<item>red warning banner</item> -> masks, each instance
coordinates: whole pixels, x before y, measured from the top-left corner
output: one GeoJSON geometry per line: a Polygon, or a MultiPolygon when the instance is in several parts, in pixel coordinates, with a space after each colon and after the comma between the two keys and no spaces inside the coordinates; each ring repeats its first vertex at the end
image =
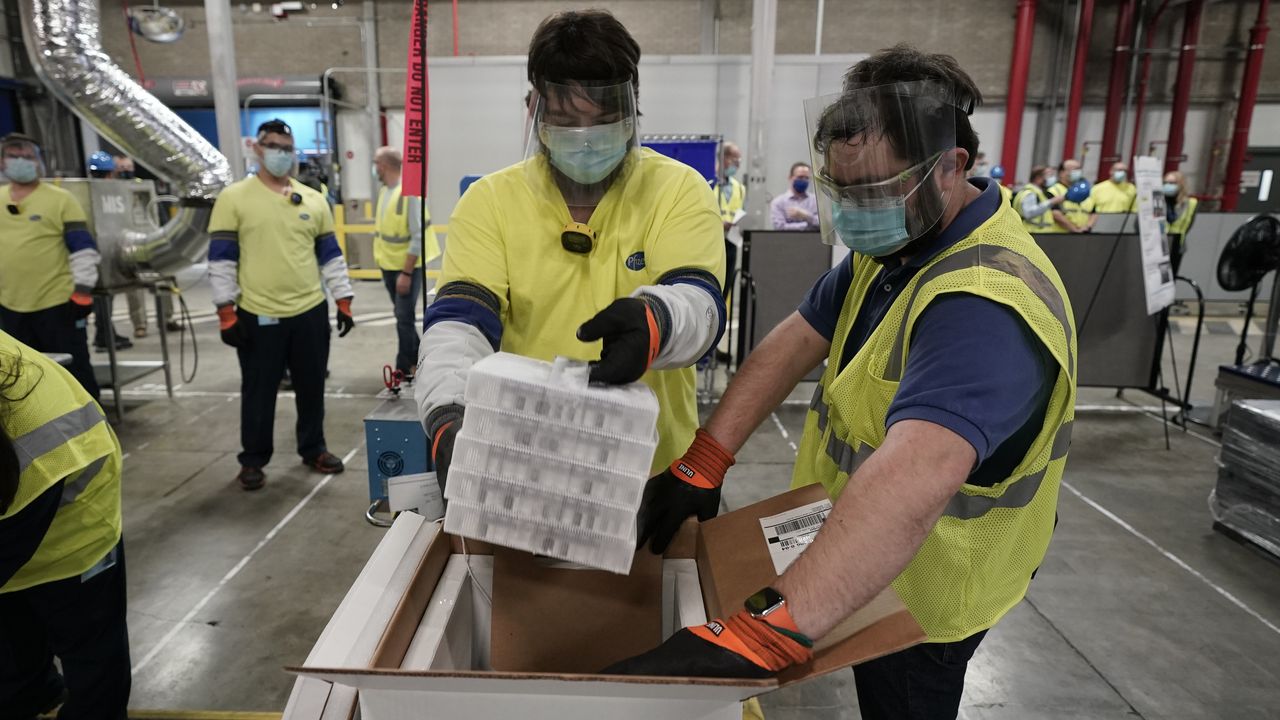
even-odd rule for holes
{"type": "Polygon", "coordinates": [[[407,196],[426,197],[425,169],[428,161],[429,91],[426,44],[427,22],[427,0],[415,0],[410,36],[405,94],[405,123],[402,178],[402,193],[407,196]]]}

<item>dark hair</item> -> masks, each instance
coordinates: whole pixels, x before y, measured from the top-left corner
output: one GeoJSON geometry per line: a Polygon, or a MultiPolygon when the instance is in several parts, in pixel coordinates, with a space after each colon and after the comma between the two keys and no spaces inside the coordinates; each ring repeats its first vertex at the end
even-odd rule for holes
{"type": "Polygon", "coordinates": [[[17,396],[10,395],[10,391],[18,385],[24,362],[20,355],[10,355],[6,353],[0,353],[0,514],[6,513],[16,496],[21,470],[15,444],[2,423],[10,413],[12,404],[23,401],[34,387],[35,382],[31,383],[27,392],[17,396]]]}
{"type": "Polygon", "coordinates": [[[798,161],[793,164],[789,172],[789,176],[794,175],[797,169],[802,167],[811,169],[810,163],[802,161],[798,161]]]}
{"type": "Polygon", "coordinates": [[[1042,178],[1051,168],[1048,166],[1041,165],[1039,166],[1034,166],[1031,170],[1029,178],[1032,182],[1042,178]]]}
{"type": "Polygon", "coordinates": [[[41,145],[35,138],[19,132],[12,132],[0,138],[0,152],[11,146],[31,146],[39,150],[41,145]]]}
{"type": "Polygon", "coordinates": [[[587,85],[610,85],[631,81],[637,96],[639,79],[637,68],[641,53],[639,45],[623,25],[610,13],[602,10],[563,11],[548,17],[537,28],[530,43],[527,67],[528,80],[539,93],[545,96],[548,83],[566,84],[571,81],[587,85]]]}
{"type": "MultiPolygon", "coordinates": [[[[982,100],[981,93],[972,79],[951,55],[924,53],[907,44],[902,43],[878,53],[854,65],[845,75],[844,92],[919,81],[934,81],[951,97],[943,99],[954,116],[956,146],[966,150],[969,157],[964,169],[972,169],[979,146],[979,139],[968,118],[982,100]]],[[[821,153],[832,140],[848,140],[873,123],[865,118],[868,108],[857,108],[842,98],[820,122],[818,135],[813,140],[821,153]]],[[[895,149],[915,164],[926,160],[924,147],[916,140],[889,132],[888,139],[895,149]]],[[[886,95],[872,101],[882,120],[880,126],[888,128],[903,127],[904,123],[893,122],[900,106],[893,98],[894,93],[886,87],[886,95]]]]}

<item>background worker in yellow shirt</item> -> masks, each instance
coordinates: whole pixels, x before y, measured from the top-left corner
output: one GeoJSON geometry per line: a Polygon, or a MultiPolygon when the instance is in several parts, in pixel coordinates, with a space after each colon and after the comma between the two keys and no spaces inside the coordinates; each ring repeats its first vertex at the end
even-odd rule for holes
{"type": "Polygon", "coordinates": [[[584,11],[555,14],[538,26],[530,45],[527,76],[535,91],[527,160],[478,179],[461,198],[450,220],[441,287],[427,312],[415,392],[441,485],[446,482],[453,441],[463,415],[463,393],[470,366],[499,349],[548,361],[558,355],[593,362],[593,381],[618,384],[642,380],[656,392],[660,406],[655,467],[666,467],[684,451],[698,424],[694,365],[723,333],[723,231],[712,190],[694,169],[639,146],[636,113],[639,46],[623,25],[605,11],[584,11]]]}
{"type": "Polygon", "coordinates": [[[1094,185],[1090,195],[1090,199],[1097,213],[1127,213],[1135,211],[1136,187],[1128,178],[1128,165],[1123,162],[1117,162],[1112,165],[1109,179],[1094,185]]]}
{"type": "Polygon", "coordinates": [[[95,400],[100,394],[90,361],[85,328],[88,316],[93,310],[92,291],[98,280],[100,256],[82,208],[66,190],[41,182],[43,163],[40,147],[33,138],[14,133],[0,139],[0,170],[11,181],[0,190],[0,328],[21,342],[41,352],[69,354],[73,358],[67,369],[95,400]]]}
{"type": "Polygon", "coordinates": [[[416,325],[416,310],[423,279],[419,268],[440,256],[439,243],[428,217],[425,238],[422,226],[421,201],[418,197],[404,198],[401,189],[402,156],[399,151],[390,147],[381,147],[375,153],[375,171],[381,184],[376,204],[376,232],[373,245],[375,260],[382,272],[384,282],[394,307],[398,345],[395,366],[411,382],[415,373],[419,348],[420,332],[416,325]]]}
{"type": "Polygon", "coordinates": [[[242,374],[241,441],[239,484],[246,490],[258,490],[265,482],[264,466],[270,461],[277,389],[287,367],[291,376],[297,404],[297,449],[305,465],[324,474],[343,472],[343,462],[327,450],[324,435],[324,384],[331,332],[321,278],[337,304],[336,319],[341,338],[355,326],[351,311],[352,290],[346,264],[334,234],[334,220],[323,196],[292,178],[295,160],[293,132],[285,122],[273,119],[259,126],[254,150],[260,164],[257,173],[223,190],[216,200],[210,223],[210,276],[224,343],[236,348],[242,374]]]}
{"type": "Polygon", "coordinates": [[[62,367],[0,331],[0,718],[34,718],[61,703],[61,720],[125,720],[130,690],[130,657],[126,618],[126,583],[121,514],[121,448],[99,405],[62,367]]]}

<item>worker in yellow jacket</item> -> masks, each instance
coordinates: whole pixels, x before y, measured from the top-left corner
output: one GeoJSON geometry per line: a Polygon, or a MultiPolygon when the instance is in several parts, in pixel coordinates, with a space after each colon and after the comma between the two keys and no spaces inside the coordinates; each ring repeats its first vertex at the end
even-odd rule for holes
{"type": "Polygon", "coordinates": [[[747,359],[688,453],[650,483],[639,529],[653,551],[661,551],[684,520],[719,505],[719,487],[741,446],[808,373],[827,362],[810,406],[793,474],[793,486],[821,484],[835,504],[809,547],[775,582],[750,596],[738,612],[678,632],[660,647],[605,670],[630,674],[760,678],[812,660],[816,643],[843,640],[838,624],[892,585],[927,636],[926,642],[853,669],[862,718],[955,718],[963,690],[966,665],[988,630],[1023,599],[1049,544],[1072,427],[1076,386],[1075,326],[1067,293],[1053,266],[988,178],[964,178],[979,141],[968,118],[981,98],[976,85],[953,59],[900,45],[859,62],[846,75],[844,92],[807,103],[824,236],[853,250],[843,263],[819,279],[797,313],[780,323],[747,359]]]}
{"type": "Polygon", "coordinates": [[[424,289],[422,268],[441,255],[438,239],[427,215],[425,234],[423,228],[422,199],[415,197],[403,197],[401,182],[402,159],[400,151],[390,147],[382,147],[376,151],[374,160],[375,172],[382,186],[376,200],[373,252],[394,308],[398,347],[394,366],[411,382],[415,375],[421,331],[416,327],[416,311],[420,291],[429,291],[429,287],[424,289]]]}
{"type": "Polygon", "coordinates": [[[1086,197],[1082,202],[1075,202],[1068,196],[1070,188],[1084,179],[1082,167],[1078,160],[1068,158],[1058,165],[1057,181],[1048,188],[1048,194],[1053,197],[1061,196],[1066,198],[1059,207],[1062,217],[1054,219],[1068,232],[1082,233],[1091,231],[1097,220],[1097,215],[1094,211],[1092,200],[1086,197]]]}
{"type": "Polygon", "coordinates": [[[1112,165],[1109,178],[1094,185],[1091,192],[1090,199],[1097,213],[1129,213],[1135,211],[1136,187],[1133,183],[1129,181],[1127,164],[1123,162],[1117,162],[1112,165]]]}
{"type": "Polygon", "coordinates": [[[1185,176],[1177,170],[1166,173],[1163,180],[1162,191],[1165,198],[1167,223],[1166,230],[1168,234],[1176,236],[1176,243],[1173,247],[1172,267],[1176,273],[1186,249],[1186,238],[1193,224],[1198,207],[1198,200],[1190,195],[1185,176]]]}
{"type": "Polygon", "coordinates": [[[1066,200],[1065,195],[1051,196],[1048,192],[1048,188],[1057,183],[1057,176],[1049,166],[1038,166],[1032,169],[1030,180],[1014,197],[1013,205],[1021,217],[1026,230],[1033,234],[1066,232],[1069,230],[1058,222],[1063,216],[1059,208],[1066,200]]]}
{"type": "Polygon", "coordinates": [[[591,380],[611,384],[642,381],[655,391],[660,407],[655,468],[666,466],[684,451],[698,423],[694,366],[724,331],[725,311],[721,292],[724,268],[723,231],[713,191],[695,169],[640,146],[636,118],[639,46],[619,20],[602,10],[553,14],[538,27],[530,44],[527,75],[534,89],[531,139],[525,161],[479,178],[460,199],[450,220],[440,288],[426,315],[415,393],[440,483],[446,483],[454,436],[461,425],[467,374],[474,363],[499,350],[546,360],[561,356],[592,362],[591,380]]]}
{"type": "Polygon", "coordinates": [[[125,560],[121,529],[121,448],[98,403],[68,371],[5,332],[0,332],[0,717],[32,718],[61,704],[61,720],[103,719],[124,720],[130,692],[130,659],[126,620],[125,560]]]}

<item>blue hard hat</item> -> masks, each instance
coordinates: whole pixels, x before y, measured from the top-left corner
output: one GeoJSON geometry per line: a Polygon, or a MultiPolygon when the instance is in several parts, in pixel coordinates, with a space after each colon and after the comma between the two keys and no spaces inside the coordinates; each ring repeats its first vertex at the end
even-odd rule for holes
{"type": "Polygon", "coordinates": [[[1004,169],[1002,165],[996,165],[991,168],[990,173],[990,177],[994,179],[1003,179],[1005,175],[1004,169]]]}
{"type": "Polygon", "coordinates": [[[1076,203],[1081,203],[1088,199],[1090,195],[1092,185],[1086,180],[1079,180],[1071,185],[1066,194],[1066,199],[1071,202],[1076,203]]]}
{"type": "Polygon", "coordinates": [[[115,170],[115,162],[113,156],[104,151],[96,151],[89,157],[88,168],[90,172],[111,172],[115,170]]]}

